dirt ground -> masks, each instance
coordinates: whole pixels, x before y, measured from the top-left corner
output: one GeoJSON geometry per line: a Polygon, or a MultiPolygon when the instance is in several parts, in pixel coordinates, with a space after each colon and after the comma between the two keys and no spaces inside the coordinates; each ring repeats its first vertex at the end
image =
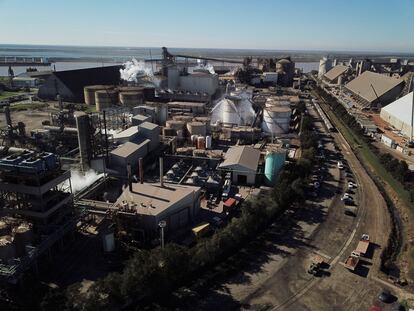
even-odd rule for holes
{"type": "MultiPolygon", "coordinates": [[[[50,113],[46,111],[34,110],[28,110],[24,111],[11,111],[11,117],[13,125],[17,125],[18,122],[22,122],[26,124],[26,132],[29,132],[34,129],[42,128],[42,121],[46,120],[50,120],[50,113]]],[[[6,127],[5,113],[0,113],[0,128],[6,127]]]]}

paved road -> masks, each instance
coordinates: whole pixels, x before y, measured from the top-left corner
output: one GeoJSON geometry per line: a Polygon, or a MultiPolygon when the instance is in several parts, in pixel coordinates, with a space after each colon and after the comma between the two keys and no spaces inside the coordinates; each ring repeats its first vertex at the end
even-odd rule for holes
{"type": "MultiPolygon", "coordinates": [[[[275,235],[272,242],[275,249],[269,250],[264,261],[254,269],[248,267],[234,276],[226,279],[215,287],[203,300],[198,307],[205,310],[213,309],[224,310],[241,308],[247,309],[296,310],[368,310],[374,304],[380,305],[376,297],[384,285],[377,280],[381,248],[386,244],[389,231],[389,219],[384,200],[340,133],[328,136],[320,120],[314,125],[321,134],[328,157],[324,164],[328,170],[321,195],[323,199],[297,211],[293,211],[290,220],[296,222],[292,229],[282,235],[275,235]],[[359,185],[354,194],[358,205],[358,212],[356,218],[344,214],[344,207],[339,198],[338,189],[343,191],[347,185],[344,173],[340,174],[336,164],[338,160],[334,152],[334,144],[340,146],[344,160],[354,174],[354,179],[359,185]],[[371,253],[354,274],[340,265],[355,248],[362,233],[368,233],[376,246],[371,247],[371,253]],[[313,254],[322,255],[329,264],[322,277],[313,277],[306,272],[313,254]]],[[[310,113],[317,118],[316,111],[309,109],[310,113]]],[[[262,257],[259,252],[256,257],[262,257]]]]}

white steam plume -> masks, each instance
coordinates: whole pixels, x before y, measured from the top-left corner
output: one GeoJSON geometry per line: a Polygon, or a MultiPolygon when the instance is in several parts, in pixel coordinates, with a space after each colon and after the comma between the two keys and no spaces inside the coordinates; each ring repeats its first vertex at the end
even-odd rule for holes
{"type": "Polygon", "coordinates": [[[89,186],[100,178],[103,177],[103,173],[99,174],[94,171],[94,170],[91,169],[84,173],[84,174],[79,171],[75,170],[71,170],[71,178],[72,192],[75,193],[80,191],[89,186]]]}
{"type": "Polygon", "coordinates": [[[211,74],[215,74],[215,71],[213,66],[209,63],[203,64],[200,59],[197,59],[197,65],[198,66],[194,67],[193,71],[198,69],[205,70],[209,71],[211,74]]]}
{"type": "Polygon", "coordinates": [[[146,67],[145,62],[141,60],[139,61],[134,58],[130,61],[127,61],[127,62],[122,65],[124,65],[124,69],[120,69],[121,79],[130,82],[137,82],[138,78],[145,78],[149,77],[151,79],[154,77],[152,72],[151,69],[146,67]]]}

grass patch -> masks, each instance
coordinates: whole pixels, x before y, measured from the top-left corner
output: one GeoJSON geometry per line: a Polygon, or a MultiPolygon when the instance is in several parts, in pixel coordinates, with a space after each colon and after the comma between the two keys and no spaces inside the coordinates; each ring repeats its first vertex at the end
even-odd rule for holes
{"type": "Polygon", "coordinates": [[[30,110],[41,109],[49,106],[48,105],[47,103],[26,103],[24,104],[18,104],[10,106],[10,111],[21,111],[30,110]]]}
{"type": "Polygon", "coordinates": [[[5,99],[12,96],[19,95],[22,93],[20,92],[16,92],[4,91],[0,93],[0,100],[3,99],[5,99]]]}

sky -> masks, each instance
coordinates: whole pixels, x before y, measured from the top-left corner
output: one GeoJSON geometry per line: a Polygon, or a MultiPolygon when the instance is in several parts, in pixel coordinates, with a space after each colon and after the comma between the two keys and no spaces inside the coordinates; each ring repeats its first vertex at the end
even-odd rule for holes
{"type": "Polygon", "coordinates": [[[148,47],[217,48],[299,50],[398,52],[414,53],[414,0],[233,0],[61,0],[0,0],[0,44],[37,44],[60,45],[148,47]]]}

